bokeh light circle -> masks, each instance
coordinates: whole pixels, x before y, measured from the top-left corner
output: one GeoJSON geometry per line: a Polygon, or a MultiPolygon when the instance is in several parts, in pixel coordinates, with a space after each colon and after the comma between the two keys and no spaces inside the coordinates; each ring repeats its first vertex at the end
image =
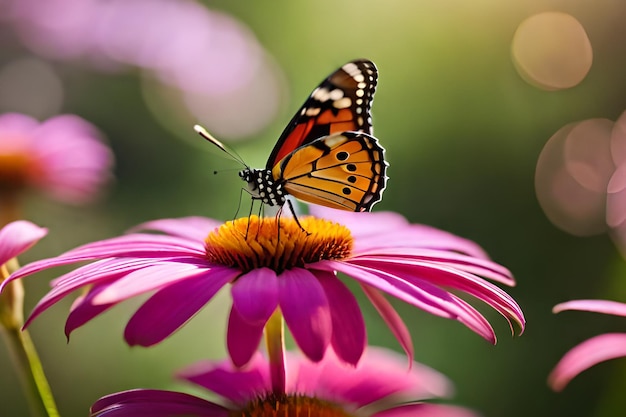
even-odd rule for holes
{"type": "Polygon", "coordinates": [[[545,145],[538,159],[535,177],[535,188],[538,200],[545,214],[554,225],[569,233],[579,236],[588,236],[607,232],[606,216],[607,186],[615,168],[611,158],[610,145],[613,122],[607,119],[590,119],[582,122],[566,125],[554,134],[545,145]]]}
{"type": "Polygon", "coordinates": [[[514,35],[512,43],[512,58],[518,72],[522,78],[532,85],[547,90],[556,90],[570,88],[579,84],[585,77],[591,68],[593,57],[591,43],[581,23],[571,15],[561,12],[544,12],[532,16],[523,21],[518,27],[514,35]]]}
{"type": "Polygon", "coordinates": [[[39,119],[45,119],[61,111],[64,99],[64,88],[61,80],[50,64],[36,58],[27,57],[14,60],[0,68],[0,112],[17,112],[27,114],[39,119]]]}

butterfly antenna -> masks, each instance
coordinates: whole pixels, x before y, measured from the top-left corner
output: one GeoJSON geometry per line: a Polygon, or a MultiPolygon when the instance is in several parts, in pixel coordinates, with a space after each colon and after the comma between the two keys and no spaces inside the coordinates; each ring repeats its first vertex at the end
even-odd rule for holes
{"type": "Polygon", "coordinates": [[[221,142],[214,137],[203,127],[198,124],[194,125],[194,129],[198,134],[221,150],[234,160],[240,163],[247,168],[249,168],[247,164],[243,160],[240,155],[235,152],[235,151],[228,148],[221,142]]]}

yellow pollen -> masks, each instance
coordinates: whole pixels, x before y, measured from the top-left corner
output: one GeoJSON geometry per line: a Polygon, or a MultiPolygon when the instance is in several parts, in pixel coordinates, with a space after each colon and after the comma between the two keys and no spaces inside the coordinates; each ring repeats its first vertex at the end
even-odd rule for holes
{"type": "Polygon", "coordinates": [[[248,218],[241,218],[224,224],[209,234],[206,240],[206,257],[211,262],[238,268],[245,272],[258,268],[267,267],[279,272],[322,260],[339,260],[349,256],[353,245],[353,240],[349,230],[345,226],[326,220],[310,217],[298,218],[302,227],[292,218],[266,218],[253,215],[248,218]]]}
{"type": "Polygon", "coordinates": [[[315,398],[295,395],[283,395],[277,396],[272,394],[267,397],[254,400],[248,403],[244,409],[230,412],[229,417],[352,417],[354,416],[335,404],[315,398]]]}

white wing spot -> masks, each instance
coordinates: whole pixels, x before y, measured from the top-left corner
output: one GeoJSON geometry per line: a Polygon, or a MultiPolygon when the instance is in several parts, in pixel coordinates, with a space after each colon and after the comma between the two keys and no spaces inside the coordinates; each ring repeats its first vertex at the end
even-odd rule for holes
{"type": "MultiPolygon", "coordinates": [[[[355,82],[360,83],[364,82],[364,75],[361,73],[360,73],[354,76],[353,75],[353,80],[354,78],[355,82]]],[[[363,88],[361,87],[360,87],[358,88],[363,88]]]]}
{"type": "Polygon", "coordinates": [[[329,94],[329,98],[334,101],[343,98],[344,94],[344,92],[340,89],[333,89],[329,94]]]}
{"type": "Polygon", "coordinates": [[[338,100],[334,101],[333,106],[338,109],[342,109],[350,107],[352,101],[349,97],[345,97],[338,100]]]}
{"type": "Polygon", "coordinates": [[[351,62],[346,64],[342,67],[343,70],[349,74],[350,74],[356,70],[358,70],[358,69],[357,65],[351,62]]]}
{"type": "Polygon", "coordinates": [[[320,113],[321,109],[322,108],[316,107],[310,107],[312,108],[307,108],[304,114],[306,114],[306,116],[312,117],[316,116],[320,113]]]}
{"type": "Polygon", "coordinates": [[[364,95],[364,90],[362,89],[360,89],[355,92],[355,93],[357,97],[363,97],[364,95]]]}
{"type": "Polygon", "coordinates": [[[329,97],[329,93],[327,89],[323,88],[318,88],[312,93],[312,97],[317,100],[321,102],[327,101],[329,97]]]}

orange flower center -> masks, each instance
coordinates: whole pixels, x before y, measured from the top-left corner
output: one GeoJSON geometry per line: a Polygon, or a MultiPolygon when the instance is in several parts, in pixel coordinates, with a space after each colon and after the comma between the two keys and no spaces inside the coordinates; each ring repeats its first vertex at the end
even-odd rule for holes
{"type": "Polygon", "coordinates": [[[32,161],[28,154],[15,152],[7,153],[0,152],[0,191],[14,191],[23,187],[29,183],[34,169],[32,161]]]}
{"type": "Polygon", "coordinates": [[[299,219],[300,225],[292,218],[261,218],[254,215],[247,218],[241,218],[224,224],[209,234],[206,240],[206,256],[211,262],[238,268],[245,272],[258,268],[267,267],[279,272],[322,260],[339,260],[349,256],[353,245],[353,240],[350,231],[344,226],[330,221],[307,216],[299,219]]]}
{"type": "Polygon", "coordinates": [[[230,417],[353,417],[353,414],[348,413],[337,405],[319,399],[302,396],[292,395],[285,395],[277,396],[272,394],[265,398],[258,399],[248,403],[244,409],[230,412],[230,417]]]}

